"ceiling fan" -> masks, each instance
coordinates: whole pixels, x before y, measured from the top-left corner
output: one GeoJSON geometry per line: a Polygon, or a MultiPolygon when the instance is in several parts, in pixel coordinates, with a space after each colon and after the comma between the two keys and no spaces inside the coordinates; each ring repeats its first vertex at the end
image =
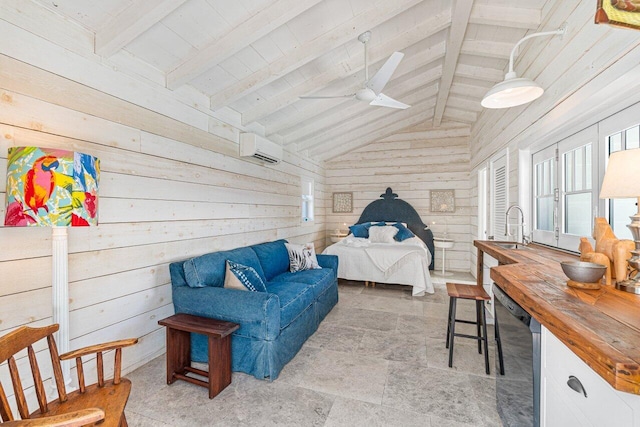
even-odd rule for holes
{"type": "Polygon", "coordinates": [[[410,108],[410,106],[394,99],[382,93],[383,89],[390,79],[395,70],[404,56],[402,52],[395,52],[389,57],[385,63],[371,79],[369,79],[367,49],[367,44],[371,36],[371,31],[366,31],[357,38],[364,46],[365,70],[365,78],[364,87],[352,94],[333,96],[303,96],[299,99],[322,99],[345,98],[354,98],[361,101],[369,102],[369,105],[400,109],[410,108]]]}

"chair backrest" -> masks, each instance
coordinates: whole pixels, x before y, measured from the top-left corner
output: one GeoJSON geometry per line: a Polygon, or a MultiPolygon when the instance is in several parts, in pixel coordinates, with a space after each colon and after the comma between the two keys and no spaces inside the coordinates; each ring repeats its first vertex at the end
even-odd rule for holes
{"type": "MultiPolygon", "coordinates": [[[[39,407],[42,414],[47,414],[47,398],[40,370],[33,347],[36,342],[46,338],[52,363],[54,377],[60,401],[66,401],[67,397],[57,347],[53,335],[58,329],[59,325],[55,324],[46,327],[34,328],[23,326],[0,338],[0,363],[7,362],[19,414],[22,419],[28,419],[30,413],[15,357],[19,353],[26,348],[39,407]]],[[[4,387],[0,381],[0,416],[2,421],[13,421],[14,417],[10,407],[4,387]]]]}

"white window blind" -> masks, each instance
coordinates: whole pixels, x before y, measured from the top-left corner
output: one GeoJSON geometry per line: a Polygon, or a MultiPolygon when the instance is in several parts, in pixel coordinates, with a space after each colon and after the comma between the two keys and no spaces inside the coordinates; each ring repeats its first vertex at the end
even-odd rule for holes
{"type": "Polygon", "coordinates": [[[505,228],[506,220],[506,211],[508,207],[508,172],[507,155],[505,154],[496,159],[491,162],[491,214],[492,234],[496,240],[506,240],[505,228]]]}

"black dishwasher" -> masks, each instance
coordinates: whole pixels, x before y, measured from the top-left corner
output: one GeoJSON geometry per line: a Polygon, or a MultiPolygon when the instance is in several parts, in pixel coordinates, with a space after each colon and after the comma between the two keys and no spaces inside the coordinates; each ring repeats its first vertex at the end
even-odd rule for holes
{"type": "MultiPolygon", "coordinates": [[[[540,423],[540,405],[539,401],[540,391],[540,323],[507,295],[498,285],[493,283],[493,291],[495,300],[494,307],[502,345],[505,375],[496,375],[496,386],[497,408],[503,424],[510,427],[533,426],[538,427],[540,423]]],[[[496,366],[498,361],[496,357],[496,366]]]]}

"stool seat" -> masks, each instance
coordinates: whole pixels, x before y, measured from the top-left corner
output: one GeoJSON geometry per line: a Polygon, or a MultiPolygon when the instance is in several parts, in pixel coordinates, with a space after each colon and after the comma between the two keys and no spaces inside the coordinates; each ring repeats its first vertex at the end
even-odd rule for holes
{"type": "MultiPolygon", "coordinates": [[[[488,344],[486,320],[485,308],[484,303],[492,299],[485,291],[483,286],[452,283],[446,283],[448,296],[450,297],[447,331],[446,346],[449,350],[449,361],[448,366],[452,368],[454,341],[455,337],[459,337],[473,339],[478,341],[478,352],[482,355],[482,345],[484,342],[484,349],[485,369],[487,374],[490,373],[488,353],[488,344]],[[458,299],[463,299],[475,301],[476,309],[476,321],[464,320],[456,319],[456,308],[458,299]],[[457,333],[455,331],[456,323],[460,323],[473,324],[477,326],[477,335],[472,335],[457,333]]],[[[500,373],[504,375],[504,368],[501,343],[498,325],[497,317],[494,317],[495,338],[497,343],[500,368],[500,373]]]]}
{"type": "Polygon", "coordinates": [[[455,298],[466,299],[480,301],[478,300],[487,301],[491,299],[482,286],[462,284],[452,283],[446,283],[448,296],[455,298]]]}

